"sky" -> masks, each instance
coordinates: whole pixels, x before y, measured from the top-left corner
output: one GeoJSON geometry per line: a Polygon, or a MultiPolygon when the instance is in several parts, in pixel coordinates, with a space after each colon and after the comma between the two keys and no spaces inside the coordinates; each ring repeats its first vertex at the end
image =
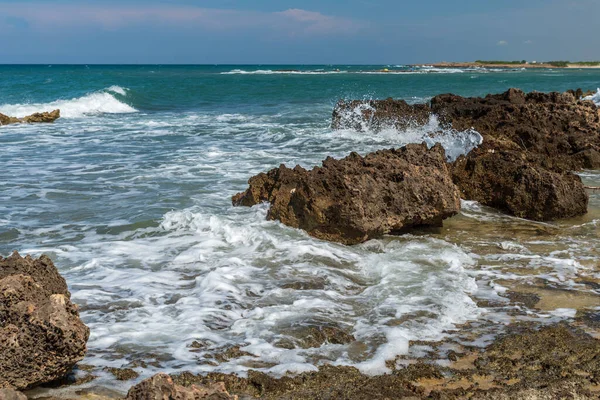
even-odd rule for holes
{"type": "Polygon", "coordinates": [[[0,0],[0,64],[10,63],[201,64],[398,64],[485,60],[600,60],[600,47],[597,20],[600,15],[600,0],[303,0],[145,0],[97,1],[87,0],[0,0]]]}

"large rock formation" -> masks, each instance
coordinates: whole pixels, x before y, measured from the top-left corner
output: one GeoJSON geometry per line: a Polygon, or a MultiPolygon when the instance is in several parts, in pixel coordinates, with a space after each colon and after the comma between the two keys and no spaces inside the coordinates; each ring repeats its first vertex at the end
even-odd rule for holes
{"type": "Polygon", "coordinates": [[[6,115],[0,113],[0,125],[5,125],[19,123],[51,123],[60,117],[60,110],[56,109],[56,110],[49,112],[35,113],[31,115],[20,118],[14,117],[10,117],[6,115]]]}
{"type": "Polygon", "coordinates": [[[198,400],[202,399],[219,400],[237,400],[238,396],[231,396],[227,391],[223,382],[212,383],[200,386],[192,385],[190,388],[175,384],[170,376],[164,373],[159,373],[147,379],[132,387],[128,392],[126,400],[198,400]]]}
{"type": "Polygon", "coordinates": [[[489,95],[484,98],[465,98],[449,94],[436,96],[431,101],[431,111],[439,116],[440,125],[460,131],[473,128],[483,136],[484,142],[492,140],[510,145],[526,153],[530,153],[540,156],[537,160],[541,166],[555,170],[579,170],[583,168],[600,168],[600,109],[591,101],[578,100],[573,91],[562,93],[544,93],[534,92],[526,94],[518,89],[511,89],[504,93],[495,95],[489,95]]]}
{"type": "Polygon", "coordinates": [[[70,296],[65,281],[60,275],[50,259],[45,256],[35,259],[28,256],[23,258],[16,252],[8,258],[0,258],[0,388],[5,387],[23,389],[60,378],[70,371],[74,365],[84,357],[89,330],[79,318],[77,308],[70,300],[70,296]]]}
{"type": "Polygon", "coordinates": [[[529,161],[524,153],[519,151],[496,148],[488,142],[464,156],[459,157],[452,166],[453,180],[460,189],[463,197],[498,209],[518,217],[541,221],[577,216],[587,213],[588,196],[579,176],[568,172],[562,173],[543,168],[537,163],[529,161]]]}
{"type": "Polygon", "coordinates": [[[339,102],[333,113],[332,127],[337,128],[367,128],[376,130],[385,125],[402,127],[425,119],[414,117],[426,113],[436,114],[442,128],[452,128],[454,134],[474,129],[483,136],[483,146],[457,159],[453,166],[453,180],[459,187],[463,198],[477,201],[517,216],[537,220],[549,220],[580,215],[586,213],[588,198],[580,179],[568,171],[574,170],[600,168],[600,110],[592,101],[580,100],[582,94],[581,90],[562,93],[525,93],[517,89],[511,89],[504,93],[478,98],[465,98],[450,94],[445,94],[434,97],[429,105],[408,105],[401,100],[339,102]]]}
{"type": "Polygon", "coordinates": [[[349,244],[355,244],[390,233],[400,232],[419,226],[440,226],[444,219],[456,214],[460,208],[460,195],[451,178],[445,159],[445,151],[439,144],[428,150],[425,144],[412,144],[402,148],[378,151],[362,157],[354,152],[342,160],[327,158],[321,166],[308,171],[297,165],[293,170],[283,166],[250,178],[248,190],[233,197],[233,205],[251,206],[264,201],[272,203],[267,218],[278,220],[289,226],[300,228],[317,238],[349,244]]]}

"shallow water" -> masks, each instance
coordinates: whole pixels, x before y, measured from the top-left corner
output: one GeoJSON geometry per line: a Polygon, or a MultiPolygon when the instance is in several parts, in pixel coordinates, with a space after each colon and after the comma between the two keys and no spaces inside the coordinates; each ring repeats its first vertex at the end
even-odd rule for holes
{"type": "MultiPolygon", "coordinates": [[[[245,189],[248,177],[282,164],[312,167],[328,156],[343,157],[353,150],[362,154],[415,141],[441,141],[454,158],[474,142],[449,131],[432,139],[427,133],[438,128],[434,117],[427,127],[376,134],[330,130],[331,109],[338,99],[399,97],[415,103],[444,92],[477,96],[514,86],[529,90],[591,89],[600,85],[600,71],[546,71],[422,70],[399,74],[375,73],[386,66],[362,67],[329,66],[288,68],[299,71],[275,72],[286,67],[36,66],[0,66],[0,112],[19,116],[60,106],[63,117],[52,125],[0,127],[0,143],[4,147],[0,171],[0,255],[12,252],[50,255],[68,281],[73,297],[91,331],[87,364],[119,367],[142,361],[149,363],[137,371],[173,370],[241,372],[254,367],[275,374],[313,370],[322,362],[355,365],[368,374],[387,372],[385,361],[410,352],[409,341],[444,339],[466,321],[482,327],[475,344],[485,343],[489,324],[499,327],[516,319],[554,320],[574,317],[578,308],[599,308],[600,191],[591,192],[589,213],[582,218],[552,223],[537,223],[510,217],[472,202],[463,202],[463,213],[445,222],[443,229],[375,240],[353,247],[324,242],[265,218],[267,206],[232,208],[230,196],[245,189]],[[354,335],[356,342],[304,348],[307,332],[314,327],[336,327],[354,335]],[[540,296],[536,308],[510,303],[507,297],[511,290],[540,296]],[[238,346],[249,355],[223,361],[218,355],[231,346],[238,346]]],[[[600,172],[581,173],[587,184],[600,187],[600,172]]]]}

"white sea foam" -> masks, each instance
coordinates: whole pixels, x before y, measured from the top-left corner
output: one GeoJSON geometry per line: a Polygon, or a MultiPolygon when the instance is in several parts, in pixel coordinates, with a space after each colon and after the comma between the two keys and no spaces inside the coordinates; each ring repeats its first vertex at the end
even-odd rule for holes
{"type": "Polygon", "coordinates": [[[68,100],[58,100],[47,103],[4,104],[0,106],[0,113],[17,117],[21,117],[38,112],[51,111],[55,109],[60,109],[62,118],[80,118],[92,115],[105,114],[133,113],[138,111],[135,108],[116,98],[115,94],[122,96],[127,96],[126,89],[118,86],[111,86],[105,90],[91,93],[81,97],[68,100]]]}
{"type": "Polygon", "coordinates": [[[596,105],[600,106],[600,87],[595,94],[588,96],[587,96],[582,99],[586,100],[590,100],[593,101],[596,105]]]}
{"type": "Polygon", "coordinates": [[[475,130],[458,131],[441,127],[437,116],[432,114],[426,125],[420,126],[415,124],[404,129],[400,130],[390,127],[374,133],[371,129],[371,121],[364,118],[364,112],[372,109],[371,104],[364,102],[351,109],[344,111],[341,116],[343,126],[359,126],[359,131],[344,129],[334,131],[334,135],[341,137],[349,137],[359,141],[372,141],[391,142],[400,145],[425,142],[430,147],[439,142],[443,146],[449,160],[454,160],[461,155],[466,154],[482,143],[483,137],[475,130]]]}
{"type": "Polygon", "coordinates": [[[270,75],[275,74],[308,75],[318,75],[337,74],[349,72],[342,70],[332,70],[328,71],[322,70],[261,70],[249,70],[235,69],[233,70],[220,73],[223,75],[270,75]]]}

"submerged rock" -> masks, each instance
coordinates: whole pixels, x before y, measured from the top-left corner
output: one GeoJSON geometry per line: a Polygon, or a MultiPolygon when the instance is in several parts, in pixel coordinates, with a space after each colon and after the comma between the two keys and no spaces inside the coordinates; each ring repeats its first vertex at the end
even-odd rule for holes
{"type": "Polygon", "coordinates": [[[600,391],[597,383],[600,378],[600,341],[578,329],[562,324],[537,329],[516,324],[508,327],[510,333],[498,339],[484,349],[473,348],[451,356],[454,361],[447,366],[438,365],[436,358],[424,362],[420,361],[401,368],[394,368],[390,374],[371,376],[364,374],[354,367],[323,365],[316,371],[276,378],[261,372],[249,370],[246,379],[232,374],[212,373],[203,376],[184,373],[172,377],[176,383],[182,386],[224,384],[229,392],[250,398],[275,399],[477,399],[598,399],[600,391]]]}
{"type": "Polygon", "coordinates": [[[175,384],[170,376],[164,373],[160,373],[150,378],[145,380],[134,386],[129,390],[127,395],[126,400],[201,400],[199,399],[224,400],[235,400],[239,397],[229,395],[222,382],[212,383],[200,386],[193,385],[186,387],[175,384]]]}
{"type": "Polygon", "coordinates": [[[82,360],[85,354],[89,330],[79,318],[77,308],[70,300],[70,295],[65,282],[49,258],[45,256],[35,259],[28,256],[23,258],[16,252],[8,258],[0,258],[0,387],[12,387],[18,389],[24,389],[61,378],[69,372],[78,361],[82,360]]]}
{"type": "Polygon", "coordinates": [[[363,157],[354,153],[341,160],[327,158],[321,167],[316,167],[309,171],[299,166],[290,169],[282,165],[278,168],[251,178],[247,191],[233,196],[233,205],[251,206],[267,200],[271,205],[267,219],[278,220],[287,225],[305,230],[314,237],[346,244],[355,244],[390,233],[399,233],[418,226],[441,226],[442,220],[458,213],[460,209],[460,195],[452,180],[445,159],[444,150],[439,144],[428,150],[425,144],[411,144],[399,149],[384,150],[371,153],[363,157]]]}
{"type": "Polygon", "coordinates": [[[19,123],[51,123],[60,117],[60,109],[49,112],[35,113],[31,115],[22,118],[10,117],[0,113],[0,125],[5,125],[19,123]]]}

